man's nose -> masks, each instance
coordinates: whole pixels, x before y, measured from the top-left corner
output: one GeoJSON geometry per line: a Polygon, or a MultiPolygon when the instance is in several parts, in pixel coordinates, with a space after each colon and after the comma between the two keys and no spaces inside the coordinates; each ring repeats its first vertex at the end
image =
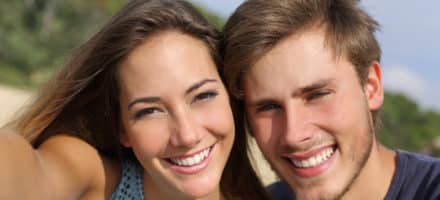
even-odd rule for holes
{"type": "Polygon", "coordinates": [[[310,122],[309,117],[309,113],[308,109],[304,105],[300,105],[299,103],[290,103],[285,106],[283,117],[283,122],[282,137],[280,137],[280,144],[290,147],[290,148],[295,147],[308,142],[311,140],[313,133],[313,129],[310,122]]]}

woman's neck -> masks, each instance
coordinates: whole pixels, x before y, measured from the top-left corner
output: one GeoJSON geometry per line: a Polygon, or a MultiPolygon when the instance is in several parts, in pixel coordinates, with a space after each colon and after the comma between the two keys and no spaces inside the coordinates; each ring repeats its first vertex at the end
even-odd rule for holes
{"type": "Polygon", "coordinates": [[[143,181],[143,190],[144,196],[146,199],[153,200],[172,199],[179,200],[224,200],[226,199],[220,190],[220,185],[218,185],[216,189],[206,195],[202,197],[195,198],[176,190],[175,188],[168,187],[164,185],[164,186],[159,185],[152,181],[152,177],[148,175],[147,175],[144,170],[143,181]]]}

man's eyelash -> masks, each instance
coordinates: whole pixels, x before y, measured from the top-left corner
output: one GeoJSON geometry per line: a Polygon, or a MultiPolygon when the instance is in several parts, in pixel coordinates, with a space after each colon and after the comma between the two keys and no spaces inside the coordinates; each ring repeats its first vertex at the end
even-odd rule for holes
{"type": "Polygon", "coordinates": [[[311,100],[317,99],[325,96],[331,93],[328,91],[318,91],[316,92],[312,92],[306,96],[306,100],[310,101],[311,100]]]}
{"type": "Polygon", "coordinates": [[[279,109],[281,106],[275,103],[268,103],[261,105],[257,106],[256,111],[259,112],[263,112],[272,110],[277,109],[279,109]]]}

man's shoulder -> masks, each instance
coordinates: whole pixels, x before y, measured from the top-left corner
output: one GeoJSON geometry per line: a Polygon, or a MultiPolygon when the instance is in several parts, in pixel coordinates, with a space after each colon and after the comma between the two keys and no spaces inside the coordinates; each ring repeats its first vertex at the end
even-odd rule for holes
{"type": "Polygon", "coordinates": [[[406,172],[415,172],[419,174],[420,172],[424,172],[432,175],[435,174],[439,174],[440,176],[440,158],[432,157],[427,155],[416,153],[399,150],[397,150],[398,159],[397,161],[398,167],[402,168],[403,166],[406,170],[410,170],[406,172]]]}
{"type": "Polygon", "coordinates": [[[418,199],[435,199],[440,197],[440,159],[433,157],[416,153],[399,150],[397,152],[397,166],[395,175],[389,191],[389,197],[392,196],[392,199],[405,199],[408,197],[412,197],[418,199]]]}
{"type": "MultiPolygon", "coordinates": [[[[440,190],[440,158],[433,157],[426,155],[410,152],[398,150],[398,170],[403,173],[398,174],[406,178],[407,176],[406,181],[410,182],[417,182],[415,183],[421,182],[421,185],[428,186],[435,186],[440,190]]],[[[397,171],[396,176],[398,172],[397,171]]]]}
{"type": "Polygon", "coordinates": [[[266,188],[269,193],[274,200],[291,200],[295,199],[294,196],[294,194],[290,187],[286,182],[282,181],[278,181],[278,182],[273,183],[268,186],[266,188]]]}

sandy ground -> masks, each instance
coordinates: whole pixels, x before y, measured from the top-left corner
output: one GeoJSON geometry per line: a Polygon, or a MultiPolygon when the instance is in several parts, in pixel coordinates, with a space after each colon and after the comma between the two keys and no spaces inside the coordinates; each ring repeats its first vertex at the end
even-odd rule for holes
{"type": "Polygon", "coordinates": [[[250,143],[251,145],[251,155],[252,155],[254,159],[254,163],[253,163],[256,169],[256,170],[264,184],[267,185],[274,182],[278,180],[277,176],[275,174],[267,162],[264,158],[261,152],[258,148],[256,143],[254,139],[251,139],[250,143]]]}
{"type": "Polygon", "coordinates": [[[8,86],[0,85],[0,127],[2,126],[10,120],[30,99],[32,97],[32,93],[28,91],[23,90],[14,88],[8,86]]]}
{"type": "MultiPolygon", "coordinates": [[[[27,102],[29,102],[32,97],[32,93],[29,91],[22,90],[14,88],[8,86],[0,85],[0,127],[9,121],[19,110],[25,106],[27,102]]],[[[264,159],[261,153],[258,149],[254,140],[252,138],[250,142],[251,144],[251,149],[255,162],[254,164],[256,168],[257,172],[265,184],[271,183],[277,180],[276,176],[270,168],[266,161],[264,159]]]]}

